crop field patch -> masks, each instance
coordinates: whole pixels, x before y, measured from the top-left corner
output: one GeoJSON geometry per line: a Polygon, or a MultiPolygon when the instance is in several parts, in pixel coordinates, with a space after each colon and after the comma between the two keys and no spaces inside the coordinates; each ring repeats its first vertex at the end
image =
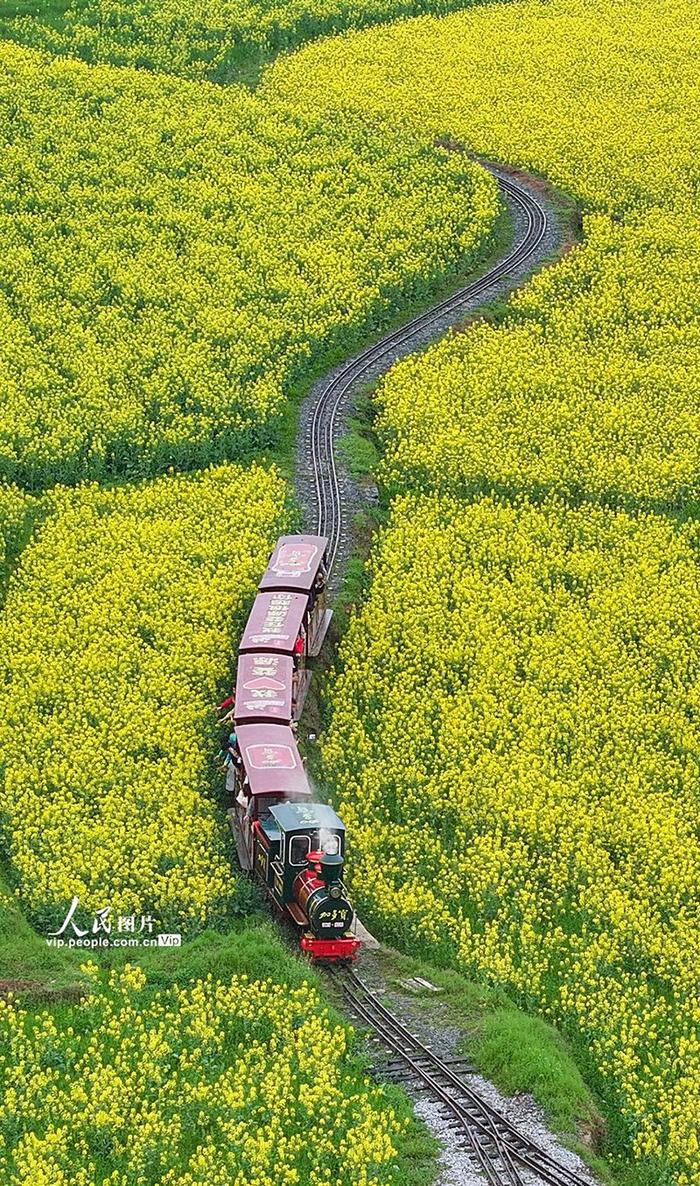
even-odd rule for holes
{"type": "Polygon", "coordinates": [[[0,48],[0,131],[4,164],[0,193],[0,220],[4,249],[0,263],[0,376],[5,394],[0,422],[0,477],[32,489],[88,478],[150,476],[174,467],[189,469],[226,459],[248,459],[273,444],[291,390],[321,354],[381,325],[397,299],[418,299],[465,254],[467,259],[487,242],[498,208],[494,182],[468,160],[351,117],[329,127],[297,118],[294,106],[266,104],[238,87],[224,90],[132,70],[86,66],[1,43],[0,48]]]}
{"type": "Polygon", "coordinates": [[[275,472],[226,465],[192,476],[170,476],[139,486],[108,491],[94,485],[52,493],[52,509],[27,546],[10,581],[0,632],[2,658],[0,752],[4,775],[0,806],[3,844],[26,912],[46,930],[57,930],[74,895],[86,911],[110,906],[114,916],[156,910],[163,930],[202,926],[235,907],[240,887],[222,817],[214,798],[214,703],[224,679],[230,678],[235,632],[285,514],[285,487],[275,472]]]}

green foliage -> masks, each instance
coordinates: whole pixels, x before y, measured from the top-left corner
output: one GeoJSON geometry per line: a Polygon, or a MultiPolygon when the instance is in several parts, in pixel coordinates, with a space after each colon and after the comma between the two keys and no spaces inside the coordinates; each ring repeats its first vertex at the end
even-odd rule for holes
{"type": "Polygon", "coordinates": [[[0,44],[0,147],[5,165],[0,183],[0,385],[0,476],[31,489],[92,478],[152,476],[171,467],[193,469],[224,458],[242,458],[275,445],[284,429],[287,397],[324,353],[342,347],[348,350],[382,325],[401,301],[426,300],[436,280],[479,253],[499,207],[494,181],[465,158],[429,147],[419,137],[355,118],[331,122],[297,119],[295,105],[264,102],[239,88],[222,90],[149,73],[45,58],[6,42],[0,44]]]}
{"type": "Polygon", "coordinates": [[[138,67],[222,83],[255,77],[263,62],[275,55],[321,35],[351,27],[361,27],[422,12],[460,8],[466,0],[369,0],[364,5],[352,0],[204,0],[43,0],[40,6],[29,0],[4,0],[0,5],[0,36],[53,53],[75,55],[90,63],[101,62],[138,67]]]}
{"type": "Polygon", "coordinates": [[[500,1009],[486,1016],[481,1024],[480,1033],[472,1048],[478,1067],[509,1095],[530,1091],[543,1107],[558,1131],[575,1134],[579,1124],[594,1120],[597,1125],[601,1124],[600,1117],[594,1117],[589,1093],[574,1060],[573,1054],[559,1033],[544,1021],[513,1009],[500,1009]]]}

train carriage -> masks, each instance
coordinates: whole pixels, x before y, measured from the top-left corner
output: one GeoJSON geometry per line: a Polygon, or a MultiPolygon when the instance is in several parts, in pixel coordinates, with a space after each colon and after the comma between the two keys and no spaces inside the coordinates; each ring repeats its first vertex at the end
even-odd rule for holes
{"type": "Polygon", "coordinates": [[[239,654],[254,653],[287,654],[296,660],[307,655],[307,637],[306,624],[309,598],[304,594],[285,591],[274,591],[258,594],[255,599],[239,647],[239,654]]]}
{"type": "Polygon", "coordinates": [[[231,820],[237,843],[239,859],[243,868],[251,872],[254,864],[255,840],[259,833],[262,822],[268,818],[271,806],[282,801],[311,800],[312,794],[293,732],[287,725],[265,723],[236,726],[237,743],[234,758],[228,768],[227,787],[235,796],[231,820]]]}
{"type": "MultiPolygon", "coordinates": [[[[304,593],[293,593],[283,590],[258,594],[253,604],[239,647],[239,657],[248,656],[270,656],[287,657],[292,663],[292,680],[293,716],[299,718],[310,680],[310,674],[306,666],[308,651],[308,596],[304,593]]],[[[235,699],[238,705],[238,691],[235,699]]]]}
{"type": "Polygon", "coordinates": [[[254,652],[241,654],[238,660],[235,694],[235,719],[237,725],[271,723],[289,725],[298,714],[299,699],[298,692],[298,672],[290,655],[254,652]]]}
{"type": "Polygon", "coordinates": [[[260,593],[277,592],[304,593],[308,600],[308,609],[305,627],[307,638],[307,655],[311,657],[318,655],[325,639],[333,612],[327,607],[328,543],[327,537],[311,535],[286,535],[279,539],[259,585],[260,593]]]}

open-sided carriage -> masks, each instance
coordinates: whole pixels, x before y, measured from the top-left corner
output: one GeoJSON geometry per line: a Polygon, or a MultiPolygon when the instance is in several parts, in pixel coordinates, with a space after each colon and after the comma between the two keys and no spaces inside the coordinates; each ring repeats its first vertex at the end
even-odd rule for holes
{"type": "Polygon", "coordinates": [[[259,825],[269,818],[271,808],[281,802],[311,801],[312,793],[294,735],[289,726],[278,724],[237,724],[237,755],[228,767],[227,787],[234,796],[232,824],[236,838],[240,863],[245,870],[253,871],[255,863],[255,839],[259,832],[259,825]]]}
{"type": "Polygon", "coordinates": [[[307,599],[307,610],[303,625],[306,657],[313,657],[318,655],[326,635],[332,614],[327,605],[327,541],[325,537],[308,535],[281,536],[278,542],[259,585],[260,594],[276,592],[303,593],[307,599]]]}
{"type": "Polygon", "coordinates": [[[235,719],[238,724],[276,723],[289,725],[294,717],[294,711],[298,704],[297,683],[298,674],[291,655],[253,652],[241,654],[238,660],[235,694],[235,719]]]}

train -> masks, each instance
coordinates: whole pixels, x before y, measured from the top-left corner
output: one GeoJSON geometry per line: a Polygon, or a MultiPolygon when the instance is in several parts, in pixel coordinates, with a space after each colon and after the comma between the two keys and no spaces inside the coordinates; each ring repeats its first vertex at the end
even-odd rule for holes
{"type": "Polygon", "coordinates": [[[227,813],[241,867],[261,884],[277,915],[289,922],[297,934],[301,950],[317,963],[344,963],[356,960],[361,944],[353,930],[355,914],[343,880],[346,836],[343,822],[330,805],[316,801],[297,745],[296,730],[311,676],[308,661],[319,654],[332,616],[327,604],[328,539],[314,535],[285,535],[276,541],[239,643],[235,690],[219,707],[225,712],[221,751],[226,770],[226,789],[231,798],[227,813]]]}

